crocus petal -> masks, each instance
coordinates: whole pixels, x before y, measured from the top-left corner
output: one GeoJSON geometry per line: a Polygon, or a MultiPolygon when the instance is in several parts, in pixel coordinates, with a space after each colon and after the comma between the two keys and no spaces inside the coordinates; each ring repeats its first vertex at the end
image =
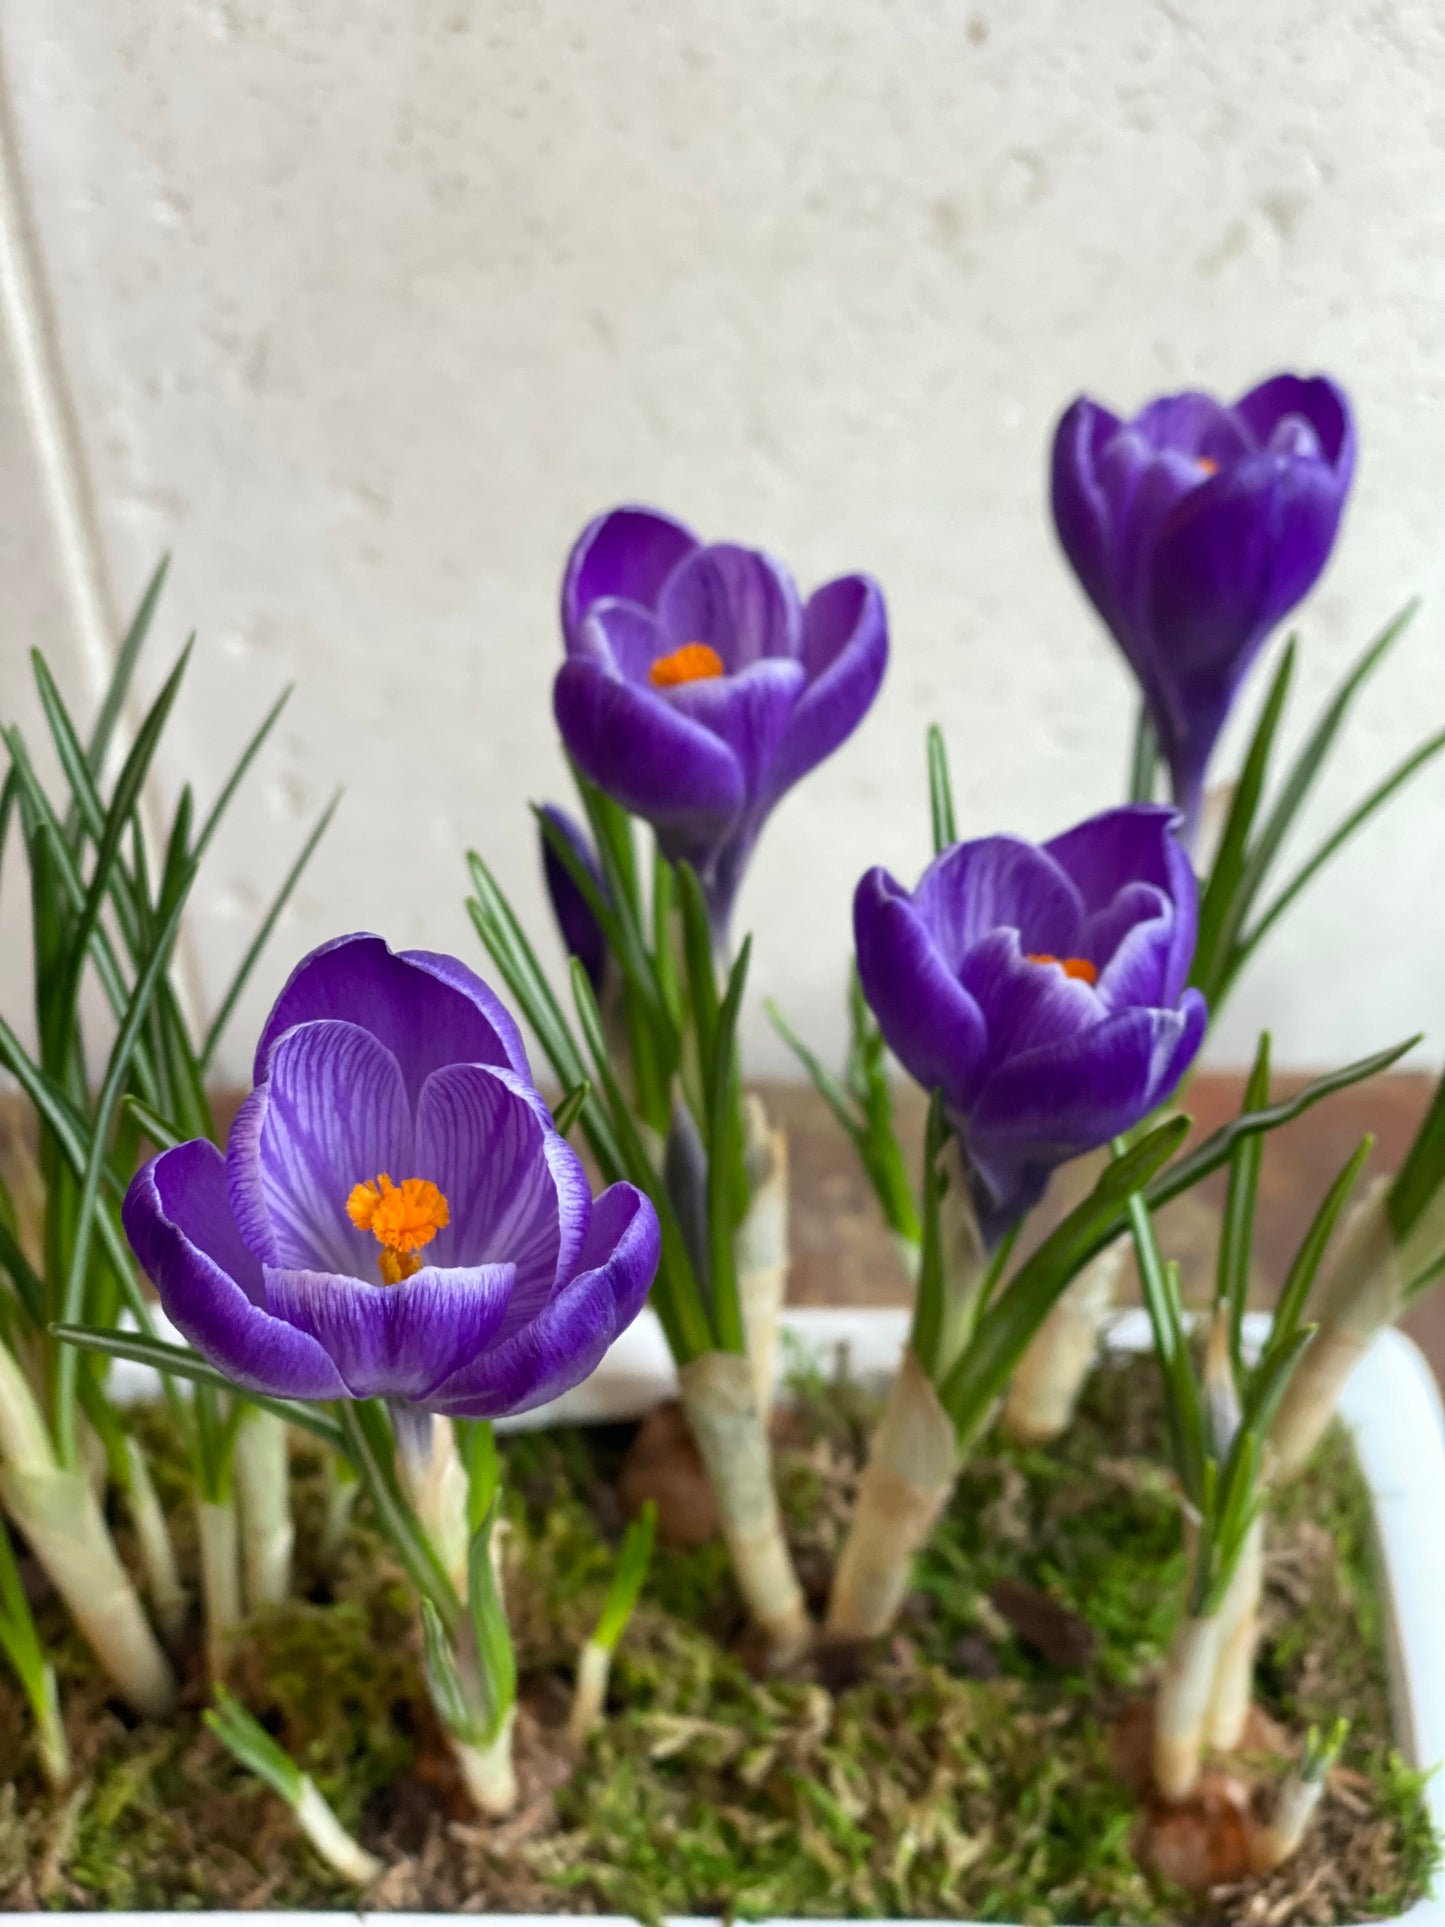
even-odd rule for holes
{"type": "Polygon", "coordinates": [[[593,662],[573,658],[563,665],[554,684],[554,714],[568,752],[588,779],[685,848],[721,840],[742,808],[745,792],[742,772],[734,753],[719,737],[670,705],[658,692],[630,685],[593,662]]]}
{"type": "Polygon", "coordinates": [[[1221,468],[1251,451],[1251,437],[1232,411],[1214,397],[1200,391],[1185,391],[1150,401],[1128,425],[1156,450],[1178,453],[1197,463],[1205,461],[1221,468]]]}
{"type": "Polygon", "coordinates": [[[594,662],[626,682],[649,686],[652,663],[667,651],[655,613],[637,604],[623,600],[603,598],[592,604],[580,626],[577,641],[571,652],[573,660],[594,662]]]}
{"type": "Polygon", "coordinates": [[[696,537],[679,521],[644,506],[624,506],[599,516],[584,529],[569,555],[562,583],[561,606],[563,633],[569,650],[575,645],[587,608],[602,597],[622,597],[653,608],[665,581],[683,558],[698,545],[696,537]]]}
{"type": "Polygon", "coordinates": [[[210,1142],[196,1139],[160,1154],[137,1174],[123,1203],[123,1227],[142,1267],[158,1291],[166,1313],[197,1351],[244,1389],[286,1398],[327,1399],[344,1395],[345,1388],[333,1364],[314,1339],[271,1316],[263,1307],[264,1286],[260,1267],[241,1241],[230,1212],[224,1159],[210,1142]]]}
{"type": "Polygon", "coordinates": [[[510,1264],[496,1264],[449,1270],[427,1267],[393,1286],[365,1284],[355,1278],[301,1269],[266,1268],[265,1283],[268,1307],[275,1317],[315,1340],[333,1363],[348,1392],[356,1398],[392,1397],[416,1401],[481,1352],[504,1312],[515,1274],[510,1264]]]}
{"type": "Polygon", "coordinates": [[[1203,1034],[1193,996],[1181,1010],[1137,1009],[1123,1012],[1063,1042],[1010,1059],[991,1074],[967,1120],[967,1143],[972,1164],[1001,1206],[1031,1188],[1029,1177],[1103,1144],[1131,1127],[1169,1095],[1203,1034]]]}
{"type": "Polygon", "coordinates": [[[1084,906],[1076,885],[1050,853],[1014,836],[995,836],[953,846],[928,866],[914,894],[914,902],[950,969],[957,971],[970,950],[990,932],[1003,926],[1019,931],[1024,952],[1072,956],[1084,906]]]}
{"type": "Polygon", "coordinates": [[[855,575],[827,583],[810,597],[804,611],[802,656],[808,682],[793,708],[765,787],[768,802],[774,801],[840,746],[858,726],[879,691],[888,661],[887,616],[882,592],[870,577],[855,575]]]}
{"type": "MultiPolygon", "coordinates": [[[[579,958],[595,991],[600,991],[607,964],[607,942],[589,901],[545,836],[541,837],[544,878],[558,928],[568,955],[579,958]]],[[[539,813],[563,835],[575,856],[584,867],[599,897],[606,903],[607,893],[597,856],[583,830],[567,812],[554,805],[544,805],[539,813]]]]}
{"type": "MultiPolygon", "coordinates": [[[[1055,432],[1051,465],[1051,506],[1058,539],[1083,588],[1108,627],[1118,635],[1120,625],[1113,569],[1113,544],[1109,501],[1099,481],[1098,465],[1102,451],[1119,431],[1119,419],[1088,397],[1080,396],[1066,409],[1055,432]]],[[[1139,465],[1148,459],[1141,449],[1139,465]]]]}
{"type": "MultiPolygon", "coordinates": [[[[1186,983],[1197,938],[1198,887],[1192,866],[1176,835],[1178,813],[1165,805],[1130,805],[1098,815],[1051,840],[1044,847],[1077,886],[1085,910],[1084,954],[1104,968],[1119,937],[1109,943],[1095,920],[1126,890],[1139,882],[1157,887],[1174,908],[1161,995],[1151,1000],[1173,1005],[1186,983]]],[[[1127,925],[1115,924],[1119,936],[1127,925]]]]}
{"type": "Polygon", "coordinates": [[[676,568],[661,590],[656,609],[664,646],[668,651],[696,641],[716,649],[729,675],[765,658],[794,659],[801,653],[802,612],[797,589],[789,572],[765,553],[732,544],[715,544],[693,550],[676,568]]]}
{"type": "Polygon", "coordinates": [[[231,1203],[241,1234],[252,1251],[268,1265],[375,1277],[379,1253],[374,1239],[351,1222],[345,1206],[354,1187],[385,1173],[395,1181],[427,1173],[414,1171],[412,1121],[397,1061],[369,1030],[335,1020],[306,1023],[282,1035],[269,1055],[267,1079],[251,1093],[238,1114],[228,1143],[227,1168],[231,1203]]]}
{"type": "Polygon", "coordinates": [[[617,1183],[596,1200],[578,1275],[529,1321],[439,1386],[427,1401],[431,1409],[456,1417],[493,1418],[529,1409],[559,1395],[589,1375],[612,1342],[640,1311],[657,1268],[661,1238],[653,1205],[629,1184],[617,1183]]]}
{"type": "Polygon", "coordinates": [[[516,1267],[516,1303],[523,1308],[550,1294],[559,1279],[574,1271],[590,1220],[591,1194],[580,1159],[557,1131],[538,1093],[509,1073],[486,1067],[459,1065],[435,1072],[424,1086],[416,1118],[416,1168],[440,1187],[449,1204],[449,1223],[426,1248],[427,1263],[441,1267],[508,1263],[516,1267]]]}
{"type": "Polygon", "coordinates": [[[1343,492],[1351,479],[1355,455],[1355,437],[1353,421],[1347,398],[1337,384],[1325,377],[1301,377],[1286,373],[1272,377],[1241,396],[1232,410],[1249,429],[1258,448],[1268,448],[1280,422],[1291,415],[1309,423],[1324,458],[1335,471],[1343,492]]]}
{"type": "Polygon", "coordinates": [[[886,871],[876,867],[863,877],[854,896],[854,927],[858,966],[864,994],[893,1053],[925,1090],[942,1087],[951,1106],[968,1106],[986,1059],[987,1035],[981,1012],[949,968],[913,903],[886,871]]]}
{"type": "Polygon", "coordinates": [[[755,803],[766,789],[772,766],[804,682],[803,666],[794,660],[758,660],[734,675],[695,681],[671,692],[672,707],[728,746],[741,772],[746,803],[755,803]]]}
{"type": "Polygon", "coordinates": [[[960,972],[960,982],[982,1014],[987,1031],[989,1063],[1067,1039],[1079,1031],[1099,1024],[1106,1011],[1094,989],[1085,981],[1067,975],[1060,963],[1029,962],[1021,949],[1017,930],[1001,929],[990,933],[967,954],[960,972]]]}
{"type": "MultiPolygon", "coordinates": [[[[1111,1011],[1137,1006],[1159,1006],[1176,1003],[1183,985],[1172,981],[1178,920],[1174,907],[1156,885],[1140,883],[1125,887],[1105,910],[1085,921],[1082,952],[1101,968],[1096,988],[1103,1003],[1111,1011]]],[[[1183,965],[1187,972],[1189,958],[1186,954],[1183,965]]]]}
{"type": "Polygon", "coordinates": [[[285,985],[258,1042],[253,1078],[258,1085],[266,1075],[267,1059],[279,1036],[298,1024],[334,1017],[369,1030],[396,1058],[412,1103],[427,1075],[440,1064],[463,1061],[504,1065],[526,1078],[531,1073],[516,1021],[483,980],[453,957],[425,951],[393,953],[380,937],[360,932],[321,946],[300,962],[285,985]]]}

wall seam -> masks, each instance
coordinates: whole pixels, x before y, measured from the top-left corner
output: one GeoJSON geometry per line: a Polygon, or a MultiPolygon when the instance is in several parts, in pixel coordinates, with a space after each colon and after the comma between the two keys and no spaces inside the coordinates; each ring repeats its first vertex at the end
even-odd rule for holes
{"type": "MultiPolygon", "coordinates": [[[[110,681],[121,630],[105,563],[93,491],[44,272],[41,246],[26,196],[6,53],[0,38],[0,311],[43,491],[46,521],[50,530],[82,668],[91,697],[98,706],[110,681]]],[[[183,928],[174,959],[185,1004],[193,1012],[202,1008],[199,962],[189,931],[183,928]]],[[[149,841],[154,845],[161,814],[151,775],[141,807],[149,841]]]]}

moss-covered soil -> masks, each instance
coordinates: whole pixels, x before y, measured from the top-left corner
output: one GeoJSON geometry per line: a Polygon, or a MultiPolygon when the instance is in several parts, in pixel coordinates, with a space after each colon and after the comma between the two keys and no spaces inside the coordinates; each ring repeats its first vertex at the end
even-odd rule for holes
{"type": "MultiPolygon", "coordinates": [[[[1057,1449],[981,1452],[919,1572],[901,1630],[874,1653],[819,1659],[800,1677],[759,1681],[746,1667],[738,1606],[721,1548],[661,1552],[613,1673],[612,1716],[578,1765],[560,1743],[572,1659],[598,1608],[620,1522],[614,1482],[628,1433],[526,1435],[507,1446],[512,1515],[508,1577],[524,1684],[518,1746],[524,1801],[512,1821],[488,1826],[467,1810],[426,1702],[407,1592],[362,1519],[332,1573],[317,1566],[322,1499],[315,1463],[298,1444],[298,1600],[247,1628],[230,1679],[389,1869],[366,1899],[377,1908],[957,1917],[1018,1922],[1345,1921],[1399,1913],[1423,1891],[1435,1850],[1419,1782],[1393,1755],[1365,1494],[1342,1439],[1333,1438],[1310,1475],[1275,1501],[1260,1682],[1263,1707],[1293,1735],[1346,1713],[1353,1731],[1314,1835],[1298,1857],[1270,1880],[1192,1898],[1154,1884],[1133,1857],[1137,1804],[1112,1770],[1110,1735],[1159,1664],[1183,1578],[1178,1509],[1160,1471],[1153,1371],[1143,1362],[1099,1371],[1073,1434],[1057,1449]]],[[[185,1714],[167,1727],[136,1725],[109,1697],[49,1601],[40,1611],[61,1652],[61,1686],[79,1775],[67,1798],[42,1792],[17,1695],[0,1682],[0,1908],[349,1907],[356,1899],[314,1859],[280,1801],[237,1768],[198,1723],[207,1690],[194,1652],[185,1714]]],[[[812,1378],[781,1429],[779,1467],[802,1574],[821,1598],[847,1509],[869,1408],[861,1392],[812,1378]]]]}

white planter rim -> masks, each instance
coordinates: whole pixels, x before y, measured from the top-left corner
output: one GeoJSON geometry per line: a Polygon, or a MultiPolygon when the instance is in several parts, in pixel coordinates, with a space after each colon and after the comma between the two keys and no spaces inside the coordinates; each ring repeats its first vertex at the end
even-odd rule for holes
{"type": "MultiPolygon", "coordinates": [[[[1413,1766],[1445,1764],[1445,1413],[1433,1375],[1417,1347],[1403,1333],[1384,1332],[1356,1368],[1342,1394],[1340,1411],[1352,1437],[1371,1499],[1378,1550],[1395,1730],[1401,1755],[1413,1766]]],[[[609,1353],[592,1380],[553,1404],[502,1426],[503,1431],[638,1417],[676,1390],[676,1377],[657,1319],[647,1311],[609,1353]]],[[[906,1339],[910,1314],[904,1309],[792,1307],[784,1311],[783,1330],[814,1356],[846,1355],[850,1371],[863,1378],[891,1373],[906,1339]]],[[[337,1911],[108,1913],[104,1918],[116,1923],[202,1920],[226,1927],[336,1927],[337,1911]]],[[[1116,1318],[1107,1337],[1111,1350],[1147,1351],[1151,1339],[1143,1312],[1130,1311],[1116,1318]]],[[[1445,1927],[1445,1899],[1431,1895],[1381,1927],[1445,1927]]],[[[454,1915],[391,1912],[359,1915],[374,1927],[449,1927],[454,1915]]],[[[1428,1781],[1425,1798],[1436,1829],[1445,1836],[1445,1771],[1428,1781]]],[[[495,1927],[557,1927],[558,1915],[482,1914],[495,1927]]],[[[671,1916],[667,1927],[720,1927],[712,1917],[671,1916]]],[[[628,1916],[587,1915],[588,1927],[629,1927],[628,1916]]],[[[131,1396],[144,1396],[152,1388],[146,1373],[132,1368],[131,1396]]],[[[39,1927],[58,1916],[49,1912],[7,1916],[39,1927]]],[[[773,1919],[759,1927],[816,1927],[816,1922],[773,1919]]],[[[910,1922],[872,1922],[869,1927],[914,1927],[910,1922]]],[[[1252,1317],[1248,1323],[1258,1337],[1266,1321],[1252,1317]]]]}

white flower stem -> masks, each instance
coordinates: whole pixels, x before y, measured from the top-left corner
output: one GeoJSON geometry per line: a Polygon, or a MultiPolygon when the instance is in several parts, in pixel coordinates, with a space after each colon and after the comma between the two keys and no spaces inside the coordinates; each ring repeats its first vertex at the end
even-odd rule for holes
{"type": "Polygon", "coordinates": [[[242,1615],[238,1522],[234,1502],[197,1500],[196,1505],[208,1670],[213,1682],[224,1679],[232,1635],[242,1615]]]}
{"type": "Polygon", "coordinates": [[[1178,1802],[1191,1794],[1198,1779],[1205,1741],[1205,1729],[1213,1691],[1223,1631],[1219,1616],[1187,1616],[1180,1622],[1168,1655],[1156,1699],[1153,1750],[1154,1780],[1165,1799],[1178,1802]]]}
{"type": "Polygon", "coordinates": [[[303,1777],[300,1795],[293,1808],[298,1824],[322,1858],[345,1879],[362,1888],[371,1885],[384,1870],[384,1863],[366,1851],[344,1828],[329,1805],[308,1777],[303,1777]]]}
{"type": "Polygon", "coordinates": [[[187,1611],[187,1595],[181,1580],[172,1534],[152,1478],[147,1457],[135,1438],[126,1438],[126,1449],[129,1477],[127,1499],[148,1594],[162,1636],[172,1647],[181,1634],[187,1611]]]}
{"type": "Polygon", "coordinates": [[[794,1570],[777,1504],[766,1423],[757,1406],[751,1362],[739,1354],[715,1351],[685,1363],[679,1370],[681,1399],[713,1490],[737,1580],[752,1619],[766,1637],[772,1662],[782,1666],[798,1656],[810,1644],[812,1631],[802,1590],[794,1570]]]}
{"type": "Polygon", "coordinates": [[[1302,1843],[1325,1791],[1323,1777],[1305,1779],[1295,1772],[1281,1785],[1270,1821],[1252,1828],[1250,1838],[1250,1856],[1254,1873],[1261,1875],[1272,1873],[1289,1859],[1302,1843]]]}
{"type": "Polygon", "coordinates": [[[504,1717],[494,1739],[483,1746],[472,1745],[452,1734],[452,1743],[464,1783],[479,1810],[490,1817],[503,1818],[513,1811],[517,1802],[518,1790],[513,1759],[513,1735],[516,1709],[510,1709],[504,1717]]]}
{"type": "Polygon", "coordinates": [[[29,1384],[9,1351],[0,1344],[0,1503],[24,1536],[100,1663],[132,1706],[145,1717],[159,1718],[172,1708],[176,1692],[175,1678],[146,1616],[138,1591],[120,1560],[95,1495],[84,1472],[60,1467],[29,1384]]]}
{"type": "Polygon", "coordinates": [[[289,1461],[285,1421],[274,1413],[255,1409],[243,1417],[235,1438],[233,1472],[240,1515],[242,1567],[247,1610],[282,1602],[289,1595],[295,1532],[291,1510],[289,1461]]]}
{"type": "Polygon", "coordinates": [[[569,1741],[579,1749],[590,1733],[602,1723],[612,1660],[612,1650],[594,1639],[588,1639],[579,1651],[568,1729],[569,1741]]]}
{"type": "Polygon", "coordinates": [[[361,1483],[348,1462],[332,1450],[326,1456],[324,1470],[325,1496],[325,1510],[320,1549],[323,1563],[329,1567],[337,1561],[349,1530],[352,1517],[361,1489],[361,1483]]]}
{"type": "Polygon", "coordinates": [[[874,1434],[844,1548],[835,1575],[827,1619],[828,1634],[842,1641],[873,1638],[890,1628],[907,1589],[913,1558],[930,1534],[953,1489],[961,1462],[955,1428],[912,1347],[905,1351],[882,1418],[874,1434]]]}
{"type": "Polygon", "coordinates": [[[405,1408],[392,1412],[397,1448],[397,1469],[401,1484],[441,1563],[464,1599],[468,1584],[468,1479],[457,1448],[451,1420],[405,1408]]]}
{"type": "Polygon", "coordinates": [[[1250,1526],[1241,1547],[1236,1568],[1217,1615],[1221,1625],[1220,1643],[1204,1732],[1208,1746],[1228,1752],[1240,1745],[1252,1701],[1264,1566],[1264,1516],[1262,1511],[1250,1526]]]}
{"type": "Polygon", "coordinates": [[[1393,1324],[1404,1309],[1406,1287],[1437,1249],[1441,1228],[1429,1211],[1402,1251],[1395,1243],[1386,1205],[1387,1183],[1382,1179],[1350,1216],[1311,1311],[1318,1327],[1288,1383],[1270,1434],[1273,1474],[1281,1480],[1297,1474],[1308,1462],[1333,1417],[1344,1382],[1379,1332],[1393,1324]]]}
{"type": "Polygon", "coordinates": [[[1128,1246],[1120,1239],[1087,1264],[1067,1287],[1038,1330],[1018,1364],[1008,1390],[1001,1421],[1002,1430],[1010,1442],[1021,1445],[1050,1443],[1063,1435],[1071,1425],[1080,1397],[1097,1358],[1103,1328],[1112,1310],[1128,1261],[1128,1246]]]}
{"type": "Polygon", "coordinates": [[[761,1101],[750,1093],[744,1100],[745,1130],[745,1160],[750,1186],[750,1204],[736,1234],[736,1263],[739,1295],[758,1411],[766,1417],[774,1399],[778,1334],[789,1269],[788,1148],[785,1132],[771,1126],[761,1101]]]}

